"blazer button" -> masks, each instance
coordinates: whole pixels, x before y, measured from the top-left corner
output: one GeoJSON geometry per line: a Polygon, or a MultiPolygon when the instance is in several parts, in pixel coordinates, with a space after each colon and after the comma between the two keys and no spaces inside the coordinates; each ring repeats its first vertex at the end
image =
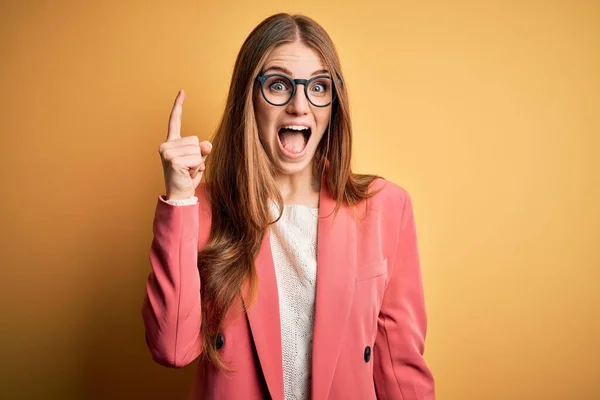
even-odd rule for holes
{"type": "Polygon", "coordinates": [[[224,342],[225,340],[224,336],[220,333],[218,333],[216,340],[216,349],[219,350],[224,346],[224,342]]]}
{"type": "Polygon", "coordinates": [[[364,351],[364,360],[365,362],[369,362],[371,355],[371,347],[369,346],[367,346],[364,351]]]}

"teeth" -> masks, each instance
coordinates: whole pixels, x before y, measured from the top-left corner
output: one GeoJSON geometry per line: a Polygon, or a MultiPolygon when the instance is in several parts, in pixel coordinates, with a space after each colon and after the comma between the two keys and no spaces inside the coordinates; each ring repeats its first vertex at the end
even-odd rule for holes
{"type": "Polygon", "coordinates": [[[304,130],[308,130],[309,128],[305,126],[294,125],[291,125],[287,126],[283,126],[282,129],[287,129],[300,131],[304,130]]]}

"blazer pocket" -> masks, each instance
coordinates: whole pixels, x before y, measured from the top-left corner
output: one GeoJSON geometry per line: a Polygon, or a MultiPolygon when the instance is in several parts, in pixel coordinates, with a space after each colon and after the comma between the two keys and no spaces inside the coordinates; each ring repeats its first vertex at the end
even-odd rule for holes
{"type": "Polygon", "coordinates": [[[375,278],[387,274],[387,257],[386,259],[369,262],[363,265],[358,266],[356,274],[356,282],[359,282],[375,278]]]}

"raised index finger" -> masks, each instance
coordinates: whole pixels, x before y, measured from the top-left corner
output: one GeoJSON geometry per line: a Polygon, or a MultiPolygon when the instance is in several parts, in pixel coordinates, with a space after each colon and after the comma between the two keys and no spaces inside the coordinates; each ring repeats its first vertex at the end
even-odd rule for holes
{"type": "Polygon", "coordinates": [[[167,141],[175,140],[181,138],[181,125],[182,109],[185,96],[185,92],[182,90],[180,90],[175,100],[169,119],[169,124],[167,137],[167,141]]]}

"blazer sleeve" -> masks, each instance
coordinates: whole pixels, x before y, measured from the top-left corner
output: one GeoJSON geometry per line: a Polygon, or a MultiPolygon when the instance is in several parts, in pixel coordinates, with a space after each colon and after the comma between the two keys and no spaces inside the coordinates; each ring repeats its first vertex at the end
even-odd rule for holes
{"type": "Polygon", "coordinates": [[[200,327],[201,321],[200,277],[197,267],[199,227],[199,204],[181,205],[172,205],[160,195],[156,207],[153,225],[153,238],[150,251],[151,270],[146,281],[146,292],[142,307],[142,313],[147,345],[154,361],[162,365],[177,368],[185,366],[199,356],[202,346],[200,327]]]}
{"type": "Polygon", "coordinates": [[[405,192],[405,197],[402,215],[389,283],[386,290],[377,322],[377,334],[374,346],[374,382],[378,399],[411,400],[435,400],[434,378],[423,357],[427,322],[416,232],[412,203],[409,194],[405,192]]]}

